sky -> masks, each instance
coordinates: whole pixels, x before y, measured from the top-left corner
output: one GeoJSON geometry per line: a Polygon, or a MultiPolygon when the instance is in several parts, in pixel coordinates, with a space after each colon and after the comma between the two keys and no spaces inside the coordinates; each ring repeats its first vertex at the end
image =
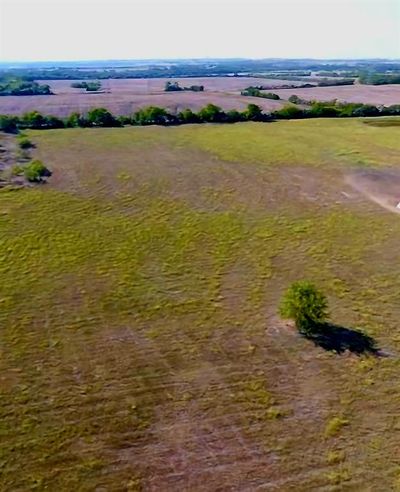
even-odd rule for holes
{"type": "Polygon", "coordinates": [[[400,58],[400,0],[23,0],[0,0],[0,61],[38,61],[176,58],[230,58],[234,57],[267,58],[400,58]]]}

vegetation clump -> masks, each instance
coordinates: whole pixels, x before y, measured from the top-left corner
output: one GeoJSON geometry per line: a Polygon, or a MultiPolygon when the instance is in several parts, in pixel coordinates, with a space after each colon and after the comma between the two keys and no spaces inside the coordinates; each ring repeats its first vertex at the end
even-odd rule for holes
{"type": "Polygon", "coordinates": [[[260,92],[264,89],[263,88],[262,86],[251,86],[241,91],[241,95],[244,96],[257,97],[275,100],[280,100],[280,96],[277,94],[270,92],[266,93],[260,92]]]}
{"type": "Polygon", "coordinates": [[[34,182],[39,183],[45,181],[45,178],[50,177],[51,173],[43,163],[39,160],[33,160],[23,168],[24,176],[29,182],[34,182]]]}
{"type": "Polygon", "coordinates": [[[80,82],[73,82],[71,85],[72,88],[79,88],[86,89],[87,92],[95,92],[100,90],[101,88],[101,82],[97,81],[85,82],[87,81],[84,81],[80,82]]]}
{"type": "Polygon", "coordinates": [[[297,328],[301,334],[308,336],[312,335],[318,330],[321,323],[325,322],[327,315],[327,300],[324,294],[315,287],[314,284],[308,281],[299,281],[293,283],[286,292],[283,297],[280,307],[280,313],[283,318],[294,320],[297,328]]]}
{"type": "Polygon", "coordinates": [[[178,82],[173,82],[167,81],[165,85],[164,91],[167,92],[191,91],[196,92],[203,92],[204,90],[204,86],[202,85],[192,85],[188,87],[181,87],[178,82]]]}
{"type": "Polygon", "coordinates": [[[14,95],[18,96],[43,95],[51,95],[52,93],[49,85],[45,84],[40,84],[34,81],[28,80],[21,78],[13,78],[7,79],[0,80],[0,96],[5,96],[14,95]]]}
{"type": "Polygon", "coordinates": [[[314,118],[334,118],[393,116],[400,116],[400,105],[382,106],[378,107],[370,104],[354,103],[343,103],[336,100],[330,101],[306,101],[293,94],[289,98],[290,103],[271,113],[266,113],[258,106],[250,103],[244,111],[233,110],[227,111],[213,104],[208,104],[195,114],[190,108],[177,113],[171,113],[165,108],[154,106],[143,108],[131,115],[116,116],[104,108],[95,108],[89,111],[86,115],[75,112],[63,119],[52,115],[44,115],[37,111],[30,111],[21,116],[5,115],[0,115],[0,130],[9,133],[16,133],[20,130],[27,129],[51,129],[77,127],[115,127],[127,125],[177,125],[195,123],[232,123],[244,121],[260,121],[267,122],[272,120],[314,118]],[[299,108],[297,104],[307,105],[309,108],[299,108]]]}
{"type": "Polygon", "coordinates": [[[21,137],[18,141],[18,145],[20,148],[21,149],[25,150],[34,147],[33,143],[27,138],[25,137],[21,137]]]}

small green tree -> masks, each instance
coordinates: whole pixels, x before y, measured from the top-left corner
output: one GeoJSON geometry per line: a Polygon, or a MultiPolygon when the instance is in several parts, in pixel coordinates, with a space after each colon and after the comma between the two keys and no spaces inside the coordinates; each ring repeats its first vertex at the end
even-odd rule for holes
{"type": "Polygon", "coordinates": [[[327,317],[327,300],[324,294],[316,288],[314,284],[308,281],[299,281],[292,284],[285,293],[282,299],[279,310],[281,316],[286,319],[291,319],[295,321],[296,326],[300,333],[306,336],[310,336],[318,330],[319,325],[325,321],[327,317]]]}
{"type": "Polygon", "coordinates": [[[248,104],[247,109],[245,112],[245,116],[247,120],[252,121],[258,121],[262,120],[263,115],[262,110],[258,105],[254,104],[248,104]]]}
{"type": "Polygon", "coordinates": [[[199,111],[198,115],[201,121],[206,122],[214,123],[223,121],[225,117],[225,114],[220,107],[210,103],[199,111]]]}
{"type": "Polygon", "coordinates": [[[89,111],[87,115],[87,120],[90,126],[109,127],[117,126],[118,123],[114,117],[109,111],[104,108],[96,108],[89,111]]]}

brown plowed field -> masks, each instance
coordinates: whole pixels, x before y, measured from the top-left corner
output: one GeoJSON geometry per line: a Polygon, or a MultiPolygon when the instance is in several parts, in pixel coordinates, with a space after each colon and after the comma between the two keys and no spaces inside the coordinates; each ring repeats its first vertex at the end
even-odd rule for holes
{"type": "Polygon", "coordinates": [[[55,95],[47,96],[6,96],[0,98],[0,114],[22,114],[28,111],[35,110],[58,116],[66,116],[75,111],[85,112],[94,107],[105,107],[115,114],[129,114],[143,107],[153,105],[167,108],[171,111],[179,111],[186,108],[190,108],[197,111],[209,103],[215,104],[226,110],[233,109],[244,110],[249,103],[256,103],[266,111],[272,111],[280,108],[283,102],[260,98],[242,97],[239,92],[250,85],[278,86],[284,84],[297,84],[291,81],[262,79],[242,77],[214,77],[212,78],[196,78],[172,79],[179,82],[182,87],[193,85],[204,85],[205,89],[204,93],[184,92],[171,92],[167,93],[163,90],[167,79],[117,79],[103,80],[102,85],[103,93],[88,93],[83,90],[71,88],[72,80],[48,81],[42,81],[50,85],[55,95]]]}
{"type": "Polygon", "coordinates": [[[400,85],[385,85],[379,86],[357,85],[352,86],[318,87],[313,88],[291,89],[283,89],[274,91],[283,99],[288,99],[290,95],[295,94],[304,99],[309,100],[316,100],[327,101],[337,99],[341,101],[361,103],[368,103],[376,105],[385,105],[400,104],[400,85]]]}

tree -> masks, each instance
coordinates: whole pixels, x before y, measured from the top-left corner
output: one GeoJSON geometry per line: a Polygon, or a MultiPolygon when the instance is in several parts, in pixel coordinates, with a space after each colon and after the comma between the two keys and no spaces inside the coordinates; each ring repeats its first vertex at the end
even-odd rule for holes
{"type": "Polygon", "coordinates": [[[168,123],[171,117],[164,108],[156,107],[151,105],[150,107],[139,110],[134,116],[133,118],[136,123],[140,125],[150,125],[154,124],[159,125],[164,125],[168,123]]]}
{"type": "Polygon", "coordinates": [[[42,114],[37,111],[30,111],[32,112],[28,112],[23,115],[21,120],[22,126],[26,128],[30,128],[39,129],[45,126],[46,120],[46,119],[42,114]]]}
{"type": "Polygon", "coordinates": [[[326,320],[327,314],[327,300],[324,294],[320,291],[310,281],[299,281],[292,284],[285,293],[282,299],[279,310],[280,314],[283,318],[294,320],[297,328],[300,332],[306,336],[310,336],[317,331],[320,325],[326,320]]]}
{"type": "Polygon", "coordinates": [[[191,109],[185,109],[179,113],[178,114],[178,118],[179,122],[185,124],[194,123],[198,123],[199,119],[198,115],[194,113],[191,109]]]}
{"type": "Polygon", "coordinates": [[[294,119],[303,118],[304,116],[304,111],[299,108],[295,106],[294,106],[289,105],[285,106],[281,109],[273,113],[273,116],[280,119],[294,119]]]}
{"type": "Polygon", "coordinates": [[[168,92],[171,91],[181,91],[184,90],[180,87],[178,82],[173,82],[167,81],[165,85],[164,91],[168,92]]]}
{"type": "Polygon", "coordinates": [[[7,133],[16,133],[17,131],[17,126],[19,122],[19,121],[18,117],[6,115],[0,115],[0,131],[3,131],[7,133]]]}
{"type": "Polygon", "coordinates": [[[87,126],[85,119],[81,114],[77,112],[74,112],[70,114],[70,116],[66,119],[65,124],[65,126],[69,128],[78,127],[82,127],[87,126]]]}
{"type": "Polygon", "coordinates": [[[225,113],[223,112],[221,108],[213,104],[209,104],[203,108],[199,111],[198,115],[201,121],[206,122],[213,122],[211,123],[219,122],[223,121],[225,117],[225,113]]]}
{"type": "Polygon", "coordinates": [[[258,105],[254,104],[249,104],[245,113],[245,116],[247,120],[252,121],[260,121],[263,119],[263,115],[262,110],[258,105]]]}
{"type": "Polygon", "coordinates": [[[117,122],[113,115],[109,111],[104,108],[96,108],[89,111],[87,115],[87,120],[90,126],[109,127],[117,126],[117,122]]]}
{"type": "Polygon", "coordinates": [[[226,112],[226,121],[229,123],[234,123],[242,121],[246,119],[244,114],[236,110],[230,110],[226,112]]]}

